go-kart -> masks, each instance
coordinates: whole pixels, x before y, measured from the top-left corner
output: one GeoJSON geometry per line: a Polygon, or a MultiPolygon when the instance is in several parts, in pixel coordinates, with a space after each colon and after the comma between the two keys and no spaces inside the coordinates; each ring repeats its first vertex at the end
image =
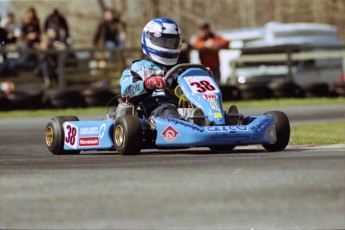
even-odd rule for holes
{"type": "Polygon", "coordinates": [[[132,155],[139,154],[142,149],[154,148],[159,149],[170,149],[196,147],[207,147],[214,151],[231,151],[237,146],[260,144],[268,151],[280,151],[285,149],[289,142],[290,134],[290,126],[288,118],[282,111],[271,111],[259,116],[244,116],[234,109],[223,110],[221,91],[215,81],[204,66],[199,64],[179,64],[170,69],[163,78],[167,81],[173,76],[177,76],[177,85],[174,92],[179,101],[177,110],[183,119],[164,117],[151,117],[145,113],[145,109],[139,104],[133,104],[125,97],[121,97],[116,107],[109,112],[107,104],[107,118],[103,120],[91,120],[81,121],[75,116],[61,116],[53,117],[47,124],[45,133],[47,148],[54,154],[77,154],[81,151],[93,150],[108,151],[116,151],[122,155],[132,155]]]}

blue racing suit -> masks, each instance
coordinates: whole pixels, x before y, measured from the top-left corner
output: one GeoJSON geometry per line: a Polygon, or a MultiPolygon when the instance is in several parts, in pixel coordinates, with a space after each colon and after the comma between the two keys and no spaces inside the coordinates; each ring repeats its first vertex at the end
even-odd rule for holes
{"type": "Polygon", "coordinates": [[[122,95],[128,95],[132,103],[137,104],[142,103],[148,113],[155,116],[159,116],[181,118],[178,113],[175,106],[177,105],[177,99],[169,96],[162,90],[161,91],[149,90],[145,88],[144,83],[145,79],[151,76],[156,75],[164,76],[164,74],[173,66],[166,66],[153,62],[147,58],[135,61],[134,61],[129,68],[125,69],[123,72],[120,80],[121,92],[122,95]]]}

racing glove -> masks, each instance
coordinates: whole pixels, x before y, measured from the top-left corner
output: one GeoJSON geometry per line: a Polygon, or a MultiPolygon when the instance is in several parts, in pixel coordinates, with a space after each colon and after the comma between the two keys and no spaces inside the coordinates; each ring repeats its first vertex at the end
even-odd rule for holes
{"type": "Polygon", "coordinates": [[[158,75],[154,75],[149,77],[144,80],[144,85],[146,89],[151,89],[149,90],[158,89],[164,89],[165,85],[165,83],[163,77],[158,75]]]}

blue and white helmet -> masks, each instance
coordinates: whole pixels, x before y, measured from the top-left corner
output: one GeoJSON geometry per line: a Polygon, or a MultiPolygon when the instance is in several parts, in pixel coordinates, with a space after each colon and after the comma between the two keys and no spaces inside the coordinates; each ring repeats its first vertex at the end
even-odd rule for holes
{"type": "Polygon", "coordinates": [[[176,22],[171,19],[167,18],[157,18],[150,21],[144,28],[142,32],[142,48],[144,53],[148,56],[154,61],[164,65],[175,65],[179,56],[180,52],[181,44],[181,31],[179,26],[176,22]]]}

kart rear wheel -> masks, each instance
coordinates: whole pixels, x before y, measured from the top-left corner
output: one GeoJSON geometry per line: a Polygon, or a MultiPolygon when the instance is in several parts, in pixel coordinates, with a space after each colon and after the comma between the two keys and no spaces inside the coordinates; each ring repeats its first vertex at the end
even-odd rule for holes
{"type": "Polygon", "coordinates": [[[45,138],[47,147],[52,154],[57,155],[78,154],[80,153],[80,150],[64,150],[64,139],[65,137],[64,132],[63,123],[67,121],[79,121],[79,119],[75,116],[56,116],[51,119],[48,123],[45,130],[45,138]]]}
{"type": "Polygon", "coordinates": [[[290,136],[290,127],[289,120],[285,113],[278,111],[272,111],[264,113],[264,115],[268,115],[269,114],[273,116],[275,120],[276,128],[277,142],[273,144],[266,144],[262,146],[267,150],[272,151],[280,151],[285,149],[289,142],[290,136]]]}
{"type": "Polygon", "coordinates": [[[209,148],[213,151],[223,151],[221,152],[231,151],[237,146],[233,145],[227,145],[225,146],[210,146],[209,148]]]}
{"type": "Polygon", "coordinates": [[[118,118],[114,124],[113,139],[114,145],[119,154],[124,155],[136,155],[140,153],[142,147],[143,141],[143,132],[141,124],[139,119],[135,116],[130,115],[126,115],[118,118]]]}

